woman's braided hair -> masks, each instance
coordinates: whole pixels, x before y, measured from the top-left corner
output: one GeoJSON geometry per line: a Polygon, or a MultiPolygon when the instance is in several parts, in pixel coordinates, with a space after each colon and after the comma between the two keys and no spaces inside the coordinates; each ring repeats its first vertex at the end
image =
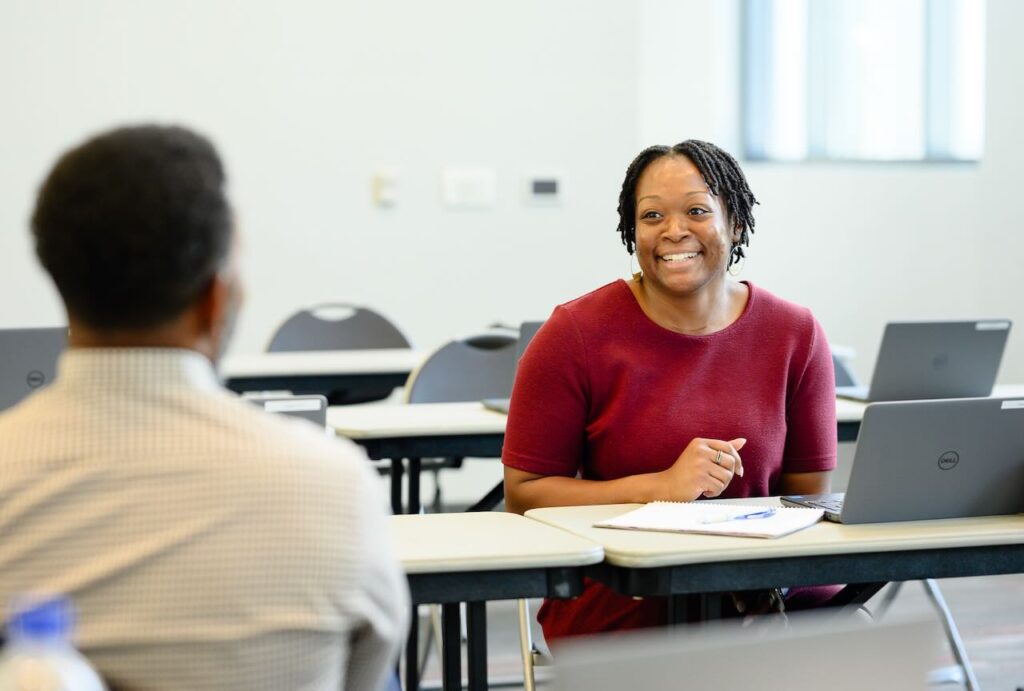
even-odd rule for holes
{"type": "Polygon", "coordinates": [[[728,153],[711,143],[699,140],[687,140],[674,146],[651,146],[641,152],[632,162],[627,169],[620,194],[618,207],[619,221],[617,229],[629,254],[634,254],[636,241],[635,228],[636,200],[636,188],[640,177],[649,164],[662,157],[673,155],[685,156],[697,167],[712,194],[724,200],[727,210],[734,225],[740,232],[739,240],[733,243],[730,259],[730,266],[745,256],[743,246],[749,246],[749,240],[755,224],[752,209],[757,202],[737,161],[728,153]]]}

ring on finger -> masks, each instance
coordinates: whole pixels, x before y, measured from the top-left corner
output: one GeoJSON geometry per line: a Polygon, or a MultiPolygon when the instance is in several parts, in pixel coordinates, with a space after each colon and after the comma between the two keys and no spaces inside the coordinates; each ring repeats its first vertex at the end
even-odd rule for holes
{"type": "Polygon", "coordinates": [[[716,456],[714,457],[713,462],[717,465],[721,465],[721,461],[722,455],[723,454],[722,450],[718,449],[717,452],[716,456]]]}

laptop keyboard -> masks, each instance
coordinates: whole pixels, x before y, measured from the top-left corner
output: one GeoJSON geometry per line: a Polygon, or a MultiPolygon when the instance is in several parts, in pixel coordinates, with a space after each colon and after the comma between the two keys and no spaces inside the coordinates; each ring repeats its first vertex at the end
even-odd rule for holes
{"type": "Polygon", "coordinates": [[[805,504],[816,508],[820,508],[833,513],[841,513],[843,502],[843,498],[827,498],[829,499],[809,500],[805,500],[805,504]]]}

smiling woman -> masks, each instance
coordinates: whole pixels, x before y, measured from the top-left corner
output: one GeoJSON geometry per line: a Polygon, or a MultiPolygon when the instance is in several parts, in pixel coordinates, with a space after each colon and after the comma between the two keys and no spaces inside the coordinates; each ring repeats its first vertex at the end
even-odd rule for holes
{"type": "Polygon", "coordinates": [[[619,207],[620,218],[619,231],[628,250],[636,252],[641,269],[631,286],[640,304],[656,323],[680,333],[712,333],[735,321],[747,302],[747,290],[742,285],[725,281],[726,268],[743,257],[743,244],[748,244],[753,222],[749,207],[756,202],[740,173],[740,190],[728,189],[743,204],[736,215],[718,195],[720,176],[710,176],[713,182],[709,184],[701,170],[687,154],[697,159],[703,153],[707,166],[739,168],[729,155],[707,143],[690,140],[671,149],[653,146],[640,154],[627,172],[619,207]]]}
{"type": "MultiPolygon", "coordinates": [[[[757,202],[734,158],[711,143],[690,140],[674,146],[646,148],[628,167],[620,195],[618,231],[629,254],[636,254],[641,270],[630,281],[618,280],[556,308],[521,358],[511,401],[503,457],[507,507],[515,513],[546,506],[664,501],[690,501],[706,497],[748,497],[827,491],[836,456],[835,397],[831,353],[821,328],[810,312],[749,283],[730,280],[728,268],[742,258],[754,226],[752,208],[757,202]]],[[[656,598],[640,601],[620,596],[596,583],[588,583],[582,596],[572,601],[549,601],[538,613],[547,638],[656,625],[665,622],[667,606],[656,598]]],[[[827,601],[835,589],[790,589],[787,608],[827,601]]],[[[740,593],[734,596],[737,612],[753,612],[770,599],[740,593]]]]}

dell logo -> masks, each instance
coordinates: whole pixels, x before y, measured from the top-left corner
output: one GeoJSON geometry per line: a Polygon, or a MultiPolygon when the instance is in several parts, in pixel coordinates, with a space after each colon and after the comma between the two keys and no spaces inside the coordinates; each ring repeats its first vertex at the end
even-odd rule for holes
{"type": "Polygon", "coordinates": [[[947,451],[940,456],[938,460],[938,467],[943,470],[949,470],[955,467],[959,461],[959,456],[957,452],[953,451],[947,451]]]}
{"type": "Polygon", "coordinates": [[[26,381],[30,388],[37,388],[41,386],[45,383],[45,375],[41,372],[37,370],[33,370],[28,373],[26,381]]]}

